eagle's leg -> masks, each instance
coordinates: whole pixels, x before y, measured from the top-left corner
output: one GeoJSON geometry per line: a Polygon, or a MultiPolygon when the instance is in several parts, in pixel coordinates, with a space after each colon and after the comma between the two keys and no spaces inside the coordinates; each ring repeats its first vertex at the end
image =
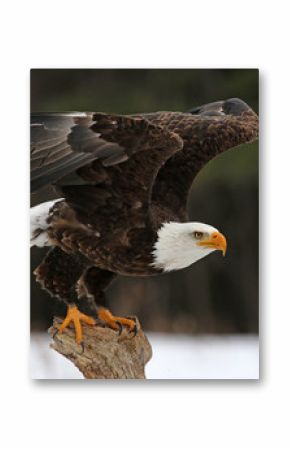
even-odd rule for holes
{"type": "Polygon", "coordinates": [[[73,322],[76,334],[76,343],[81,344],[83,339],[81,321],[93,326],[96,322],[94,318],[80,311],[77,305],[81,303],[79,300],[76,288],[78,282],[87,265],[87,261],[80,256],[73,256],[63,251],[57,247],[53,247],[48,253],[40,265],[35,270],[36,279],[47,292],[63,301],[67,306],[67,314],[58,331],[60,334],[73,322]]]}
{"type": "Polygon", "coordinates": [[[97,317],[106,325],[115,330],[121,333],[124,327],[130,332],[133,332],[134,336],[137,332],[137,328],[135,319],[130,317],[124,317],[114,316],[107,307],[107,303],[104,291],[106,289],[116,276],[116,274],[109,271],[103,270],[97,267],[90,267],[86,272],[82,278],[83,285],[84,285],[89,297],[93,298],[95,304],[97,317]]]}

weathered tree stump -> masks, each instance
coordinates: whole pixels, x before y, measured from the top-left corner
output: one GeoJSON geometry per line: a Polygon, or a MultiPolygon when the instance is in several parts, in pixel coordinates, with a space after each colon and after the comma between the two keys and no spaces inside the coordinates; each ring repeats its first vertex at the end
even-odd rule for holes
{"type": "MultiPolygon", "coordinates": [[[[89,326],[82,323],[84,340],[83,347],[75,342],[75,332],[73,326],[66,328],[63,333],[56,333],[62,321],[60,318],[54,318],[53,324],[48,331],[53,338],[53,342],[50,346],[69,360],[80,370],[86,379],[145,379],[145,366],[152,356],[152,349],[150,343],[141,328],[135,337],[124,329],[121,335],[112,329],[98,326],[89,326]]],[[[140,328],[139,322],[137,322],[138,328],[140,328]]]]}

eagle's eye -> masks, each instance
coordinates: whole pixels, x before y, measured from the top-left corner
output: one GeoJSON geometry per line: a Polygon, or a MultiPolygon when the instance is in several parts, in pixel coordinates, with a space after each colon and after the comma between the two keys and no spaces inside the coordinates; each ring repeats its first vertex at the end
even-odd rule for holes
{"type": "Polygon", "coordinates": [[[198,240],[202,238],[203,237],[203,233],[199,231],[195,231],[193,234],[195,239],[199,239],[198,240]]]}

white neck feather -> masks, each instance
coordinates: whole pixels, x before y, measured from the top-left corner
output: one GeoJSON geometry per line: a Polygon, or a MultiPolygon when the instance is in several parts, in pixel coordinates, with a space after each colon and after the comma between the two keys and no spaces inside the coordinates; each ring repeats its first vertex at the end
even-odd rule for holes
{"type": "Polygon", "coordinates": [[[214,251],[213,249],[206,248],[197,246],[193,239],[192,233],[195,231],[207,232],[211,233],[217,231],[214,227],[201,223],[194,222],[186,223],[170,222],[162,225],[158,232],[158,237],[152,253],[154,258],[153,266],[156,268],[160,268],[166,271],[176,270],[184,268],[194,263],[214,251]]]}

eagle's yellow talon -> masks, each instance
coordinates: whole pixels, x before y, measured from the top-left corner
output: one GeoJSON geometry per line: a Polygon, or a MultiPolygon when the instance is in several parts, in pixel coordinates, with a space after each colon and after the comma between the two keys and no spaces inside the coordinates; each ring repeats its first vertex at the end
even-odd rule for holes
{"type": "Polygon", "coordinates": [[[79,344],[82,342],[83,338],[81,323],[81,321],[82,321],[89,325],[93,325],[97,322],[91,317],[82,313],[78,309],[75,305],[71,306],[68,306],[68,309],[67,314],[65,318],[59,328],[58,332],[61,333],[65,330],[64,329],[68,327],[71,322],[73,322],[75,328],[76,334],[76,343],[79,344]]]}
{"type": "Polygon", "coordinates": [[[129,332],[134,332],[135,334],[136,327],[136,323],[133,319],[120,317],[118,316],[113,316],[111,312],[107,309],[103,308],[100,308],[98,312],[98,316],[101,320],[105,322],[105,324],[112,328],[112,329],[120,331],[123,327],[127,328],[129,332]]]}

